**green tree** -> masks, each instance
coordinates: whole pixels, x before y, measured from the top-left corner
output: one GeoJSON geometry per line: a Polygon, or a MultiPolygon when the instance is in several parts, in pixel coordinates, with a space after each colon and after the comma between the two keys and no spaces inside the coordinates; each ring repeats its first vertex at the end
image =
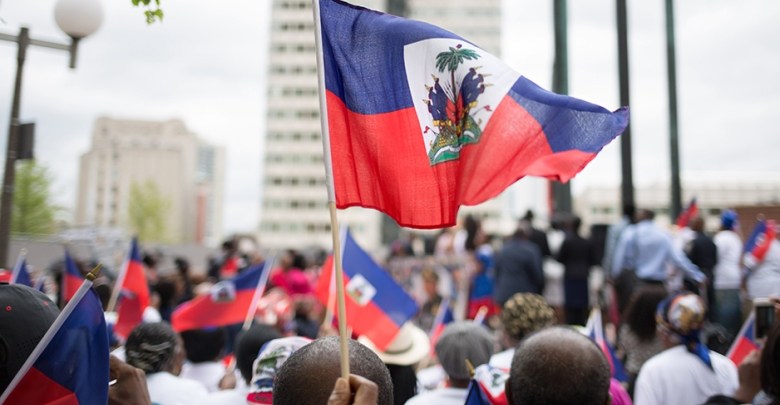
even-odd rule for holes
{"type": "Polygon", "coordinates": [[[128,217],[131,230],[137,235],[140,240],[147,242],[162,242],[167,241],[166,219],[171,205],[169,200],[163,196],[156,183],[149,178],[143,183],[139,183],[134,181],[131,185],[128,217]]]}
{"type": "Polygon", "coordinates": [[[145,8],[144,13],[148,24],[152,24],[156,21],[162,22],[164,14],[160,6],[161,0],[131,0],[132,4],[137,7],[142,6],[145,8]]]}
{"type": "Polygon", "coordinates": [[[48,235],[56,231],[56,215],[59,209],[52,201],[50,193],[50,188],[52,180],[45,166],[36,164],[33,160],[20,161],[17,166],[13,202],[11,232],[17,234],[27,234],[48,235]]]}

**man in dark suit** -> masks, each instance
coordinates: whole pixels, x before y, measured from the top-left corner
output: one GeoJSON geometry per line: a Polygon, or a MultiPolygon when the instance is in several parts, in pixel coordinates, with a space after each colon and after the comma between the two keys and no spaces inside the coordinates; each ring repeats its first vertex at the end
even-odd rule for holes
{"type": "Polygon", "coordinates": [[[531,229],[526,223],[521,222],[516,232],[505,242],[503,247],[497,254],[495,260],[495,280],[494,297],[496,302],[501,306],[514,294],[520,292],[529,292],[537,294],[541,294],[544,288],[544,274],[542,268],[542,260],[540,249],[529,240],[531,229]]]}
{"type": "Polygon", "coordinates": [[[584,325],[587,319],[589,306],[589,290],[588,279],[591,267],[596,264],[595,252],[589,240],[585,239],[578,234],[581,223],[581,219],[575,216],[566,221],[564,228],[566,235],[557,255],[556,259],[564,265],[564,293],[565,301],[564,305],[567,324],[576,325],[584,325]]]}
{"type": "Polygon", "coordinates": [[[543,258],[551,256],[551,251],[548,242],[546,233],[544,231],[534,228],[533,225],[534,214],[532,210],[528,209],[521,221],[521,223],[526,223],[530,229],[530,234],[529,238],[530,242],[534,244],[538,247],[543,258]]]}

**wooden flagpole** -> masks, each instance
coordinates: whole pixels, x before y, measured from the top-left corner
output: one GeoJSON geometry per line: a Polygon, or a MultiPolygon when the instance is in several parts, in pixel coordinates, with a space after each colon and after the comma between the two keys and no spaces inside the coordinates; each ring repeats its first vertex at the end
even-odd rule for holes
{"type": "Polygon", "coordinates": [[[257,285],[243,324],[242,329],[244,331],[248,330],[251,326],[253,320],[257,310],[257,306],[266,289],[267,283],[270,273],[273,269],[276,262],[275,256],[271,256],[270,258],[267,258],[263,266],[262,273],[257,285]]]}
{"type": "Polygon", "coordinates": [[[134,241],[137,245],[137,240],[133,237],[128,251],[123,261],[119,272],[115,281],[112,289],[112,293],[110,299],[106,308],[106,312],[112,312],[116,309],[116,305],[125,279],[128,267],[130,263],[134,241]]]}
{"type": "Polygon", "coordinates": [[[337,303],[338,311],[338,325],[340,340],[340,351],[341,377],[349,379],[349,353],[344,290],[343,281],[342,253],[341,249],[334,183],[332,172],[332,164],[328,121],[324,64],[322,37],[322,28],[320,10],[320,0],[312,0],[315,31],[316,52],[318,71],[318,81],[323,148],[326,176],[326,182],[328,193],[328,204],[330,215],[333,247],[337,303]]]}

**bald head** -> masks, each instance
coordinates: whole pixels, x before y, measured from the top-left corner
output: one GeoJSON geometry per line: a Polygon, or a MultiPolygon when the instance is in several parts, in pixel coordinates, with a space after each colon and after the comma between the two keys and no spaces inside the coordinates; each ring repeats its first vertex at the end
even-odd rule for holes
{"type": "MultiPolygon", "coordinates": [[[[317,405],[326,404],[335,384],[336,380],[340,375],[339,352],[339,338],[334,336],[318,339],[296,351],[288,359],[279,370],[273,388],[273,404],[278,405],[317,405]]],[[[388,369],[382,361],[373,351],[354,340],[349,340],[350,373],[364,377],[375,383],[379,389],[378,405],[393,405],[392,383],[388,369]]]]}
{"type": "Polygon", "coordinates": [[[507,393],[513,404],[534,405],[562,405],[566,404],[605,405],[609,403],[610,368],[604,356],[595,344],[589,339],[575,330],[564,327],[552,327],[541,331],[529,337],[520,344],[513,358],[509,379],[507,383],[507,393]]]}

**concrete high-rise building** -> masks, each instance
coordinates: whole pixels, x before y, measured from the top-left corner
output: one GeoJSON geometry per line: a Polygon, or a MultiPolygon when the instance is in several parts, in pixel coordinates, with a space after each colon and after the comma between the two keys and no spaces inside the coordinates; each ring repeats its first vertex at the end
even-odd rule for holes
{"type": "Polygon", "coordinates": [[[224,185],[224,152],[222,148],[211,145],[200,139],[179,120],[157,121],[123,120],[102,117],[95,122],[90,150],[82,155],[80,161],[79,189],[75,222],[76,226],[85,226],[129,229],[128,214],[131,190],[134,184],[142,185],[150,181],[154,183],[161,196],[168,204],[165,222],[165,235],[160,235],[160,241],[200,243],[211,246],[215,245],[221,240],[224,185]]]}
{"type": "MultiPolygon", "coordinates": [[[[267,129],[265,140],[265,154],[260,235],[263,246],[273,248],[320,246],[326,248],[331,246],[330,221],[327,206],[320,123],[313,20],[310,0],[273,0],[269,59],[267,129]]],[[[384,10],[389,4],[393,10],[403,10],[408,13],[407,17],[428,22],[442,27],[458,34],[496,55],[500,55],[501,25],[501,0],[405,0],[365,0],[352,2],[375,10],[384,10]]],[[[339,213],[339,220],[350,225],[355,236],[365,248],[376,251],[381,245],[381,214],[372,210],[351,208],[339,213]]],[[[488,231],[497,231],[507,217],[507,202],[505,198],[497,198],[479,206],[463,210],[486,218],[485,224],[488,231]]]]}

